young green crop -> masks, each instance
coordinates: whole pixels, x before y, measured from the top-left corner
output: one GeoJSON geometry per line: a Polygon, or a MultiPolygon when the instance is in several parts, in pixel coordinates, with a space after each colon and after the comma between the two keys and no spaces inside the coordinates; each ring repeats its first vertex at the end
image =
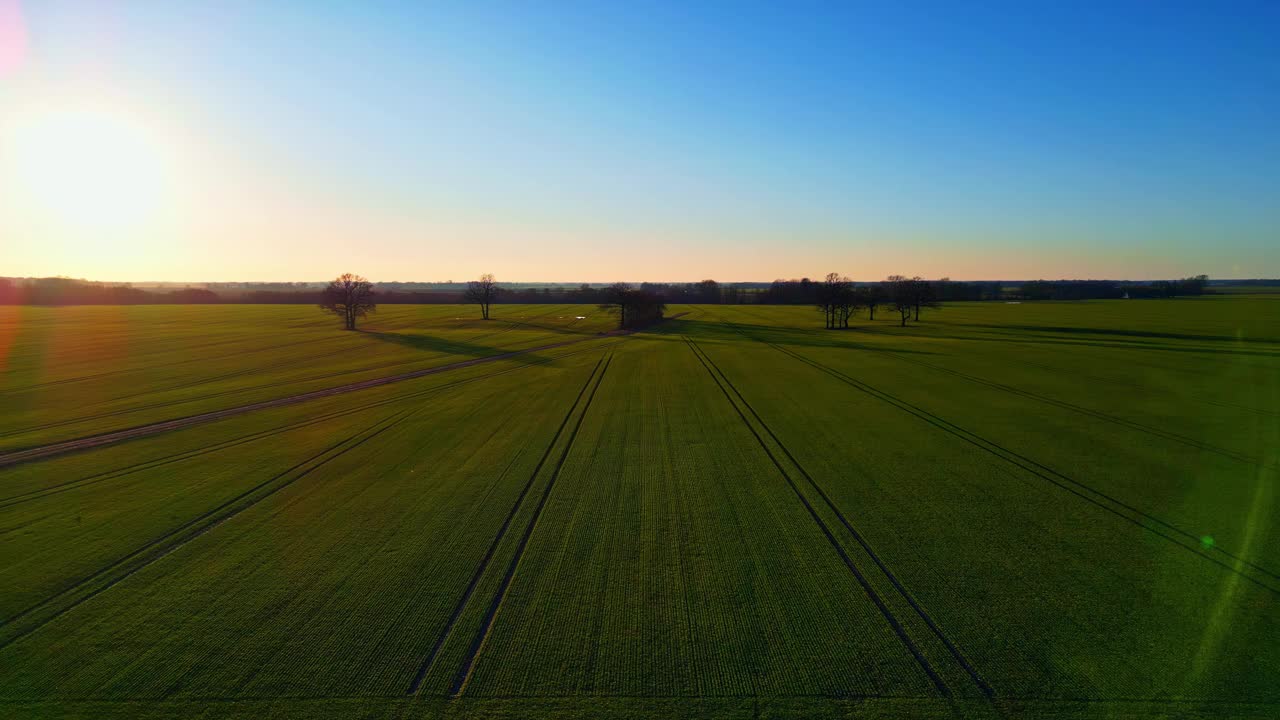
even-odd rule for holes
{"type": "Polygon", "coordinates": [[[848,330],[827,330],[809,307],[673,306],[672,319],[631,336],[598,336],[611,322],[572,306],[494,306],[494,322],[471,319],[474,307],[385,307],[356,334],[334,329],[310,307],[9,308],[0,318],[6,348],[0,448],[22,447],[575,338],[583,342],[0,468],[0,715],[20,717],[535,717],[870,716],[957,717],[1271,716],[1280,703],[1280,545],[1275,488],[1280,469],[1280,298],[1234,296],[1162,301],[949,304],[906,326],[854,317],[848,330]]]}

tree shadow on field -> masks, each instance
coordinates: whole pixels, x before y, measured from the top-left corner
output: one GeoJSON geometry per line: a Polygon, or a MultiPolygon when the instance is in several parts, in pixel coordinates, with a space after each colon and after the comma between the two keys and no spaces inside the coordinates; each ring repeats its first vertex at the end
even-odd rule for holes
{"type": "Polygon", "coordinates": [[[456,355],[461,360],[481,358],[515,352],[521,353],[508,358],[513,361],[530,364],[542,362],[547,359],[532,352],[521,352],[522,348],[504,348],[420,334],[409,334],[364,330],[361,334],[379,341],[390,343],[409,349],[426,353],[456,355]]]}
{"type": "MultiPolygon", "coordinates": [[[[665,321],[653,327],[648,334],[655,336],[688,335],[698,340],[718,340],[738,342],[756,340],[792,346],[873,351],[890,351],[903,354],[936,355],[934,352],[888,344],[870,344],[856,340],[861,330],[854,328],[831,330],[816,328],[810,329],[735,322],[732,326],[724,322],[682,318],[665,321]]],[[[880,338],[894,338],[894,333],[875,333],[880,338]]]]}

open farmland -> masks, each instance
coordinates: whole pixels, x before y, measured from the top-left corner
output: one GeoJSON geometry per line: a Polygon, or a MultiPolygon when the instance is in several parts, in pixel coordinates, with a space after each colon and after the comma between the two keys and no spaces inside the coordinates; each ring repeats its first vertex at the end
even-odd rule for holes
{"type": "Polygon", "coordinates": [[[632,335],[606,334],[613,321],[592,306],[497,305],[491,322],[460,306],[386,306],[353,334],[306,306],[0,308],[0,453],[19,453],[87,437],[253,406],[202,422],[161,427],[120,442],[0,464],[0,708],[5,717],[883,717],[1277,717],[1280,708],[1280,295],[1175,300],[949,304],[903,329],[887,315],[829,331],[807,306],[673,306],[666,321],[632,335]],[[328,395],[316,392],[391,376],[399,381],[328,395]]]}

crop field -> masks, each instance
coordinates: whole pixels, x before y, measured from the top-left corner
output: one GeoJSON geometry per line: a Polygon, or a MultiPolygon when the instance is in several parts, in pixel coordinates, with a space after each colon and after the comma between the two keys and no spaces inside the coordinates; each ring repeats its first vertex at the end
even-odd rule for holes
{"type": "Polygon", "coordinates": [[[887,312],[829,331],[812,308],[787,306],[677,306],[648,330],[624,335],[593,305],[496,305],[488,322],[471,306],[385,306],[352,333],[307,306],[0,307],[0,717],[20,718],[839,717],[1278,718],[1280,707],[1280,294],[1168,300],[949,304],[902,328],[887,312]]]}

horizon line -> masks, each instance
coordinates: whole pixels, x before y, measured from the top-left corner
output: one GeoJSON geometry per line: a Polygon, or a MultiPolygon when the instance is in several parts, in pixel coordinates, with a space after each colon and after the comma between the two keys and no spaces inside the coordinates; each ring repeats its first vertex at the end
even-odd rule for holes
{"type": "MultiPolygon", "coordinates": [[[[605,285],[621,282],[637,285],[646,283],[671,285],[700,283],[709,279],[721,285],[740,284],[770,284],[774,282],[796,282],[807,279],[813,282],[822,282],[822,277],[804,276],[766,280],[716,280],[712,277],[699,280],[618,280],[596,281],[578,280],[570,281],[548,280],[494,280],[499,285],[560,285],[564,286],[605,285]]],[[[320,284],[328,283],[331,279],[319,280],[99,280],[58,275],[40,276],[0,276],[0,279],[17,280],[52,280],[56,279],[107,284],[158,284],[181,285],[241,284],[272,284],[295,283],[320,284]]],[[[930,281],[941,281],[979,283],[999,282],[1072,281],[1117,282],[1138,283],[1177,280],[1195,276],[1176,276],[1138,279],[1119,277],[1055,277],[989,278],[969,279],[946,276],[938,278],[921,278],[930,281]]],[[[411,284],[464,285],[473,280],[376,280],[364,278],[374,284],[411,284]]],[[[1246,276],[1236,277],[1208,278],[1209,282],[1273,281],[1280,277],[1246,276]]],[[[886,282],[887,278],[868,280],[850,278],[849,282],[858,283],[886,282]]]]}

